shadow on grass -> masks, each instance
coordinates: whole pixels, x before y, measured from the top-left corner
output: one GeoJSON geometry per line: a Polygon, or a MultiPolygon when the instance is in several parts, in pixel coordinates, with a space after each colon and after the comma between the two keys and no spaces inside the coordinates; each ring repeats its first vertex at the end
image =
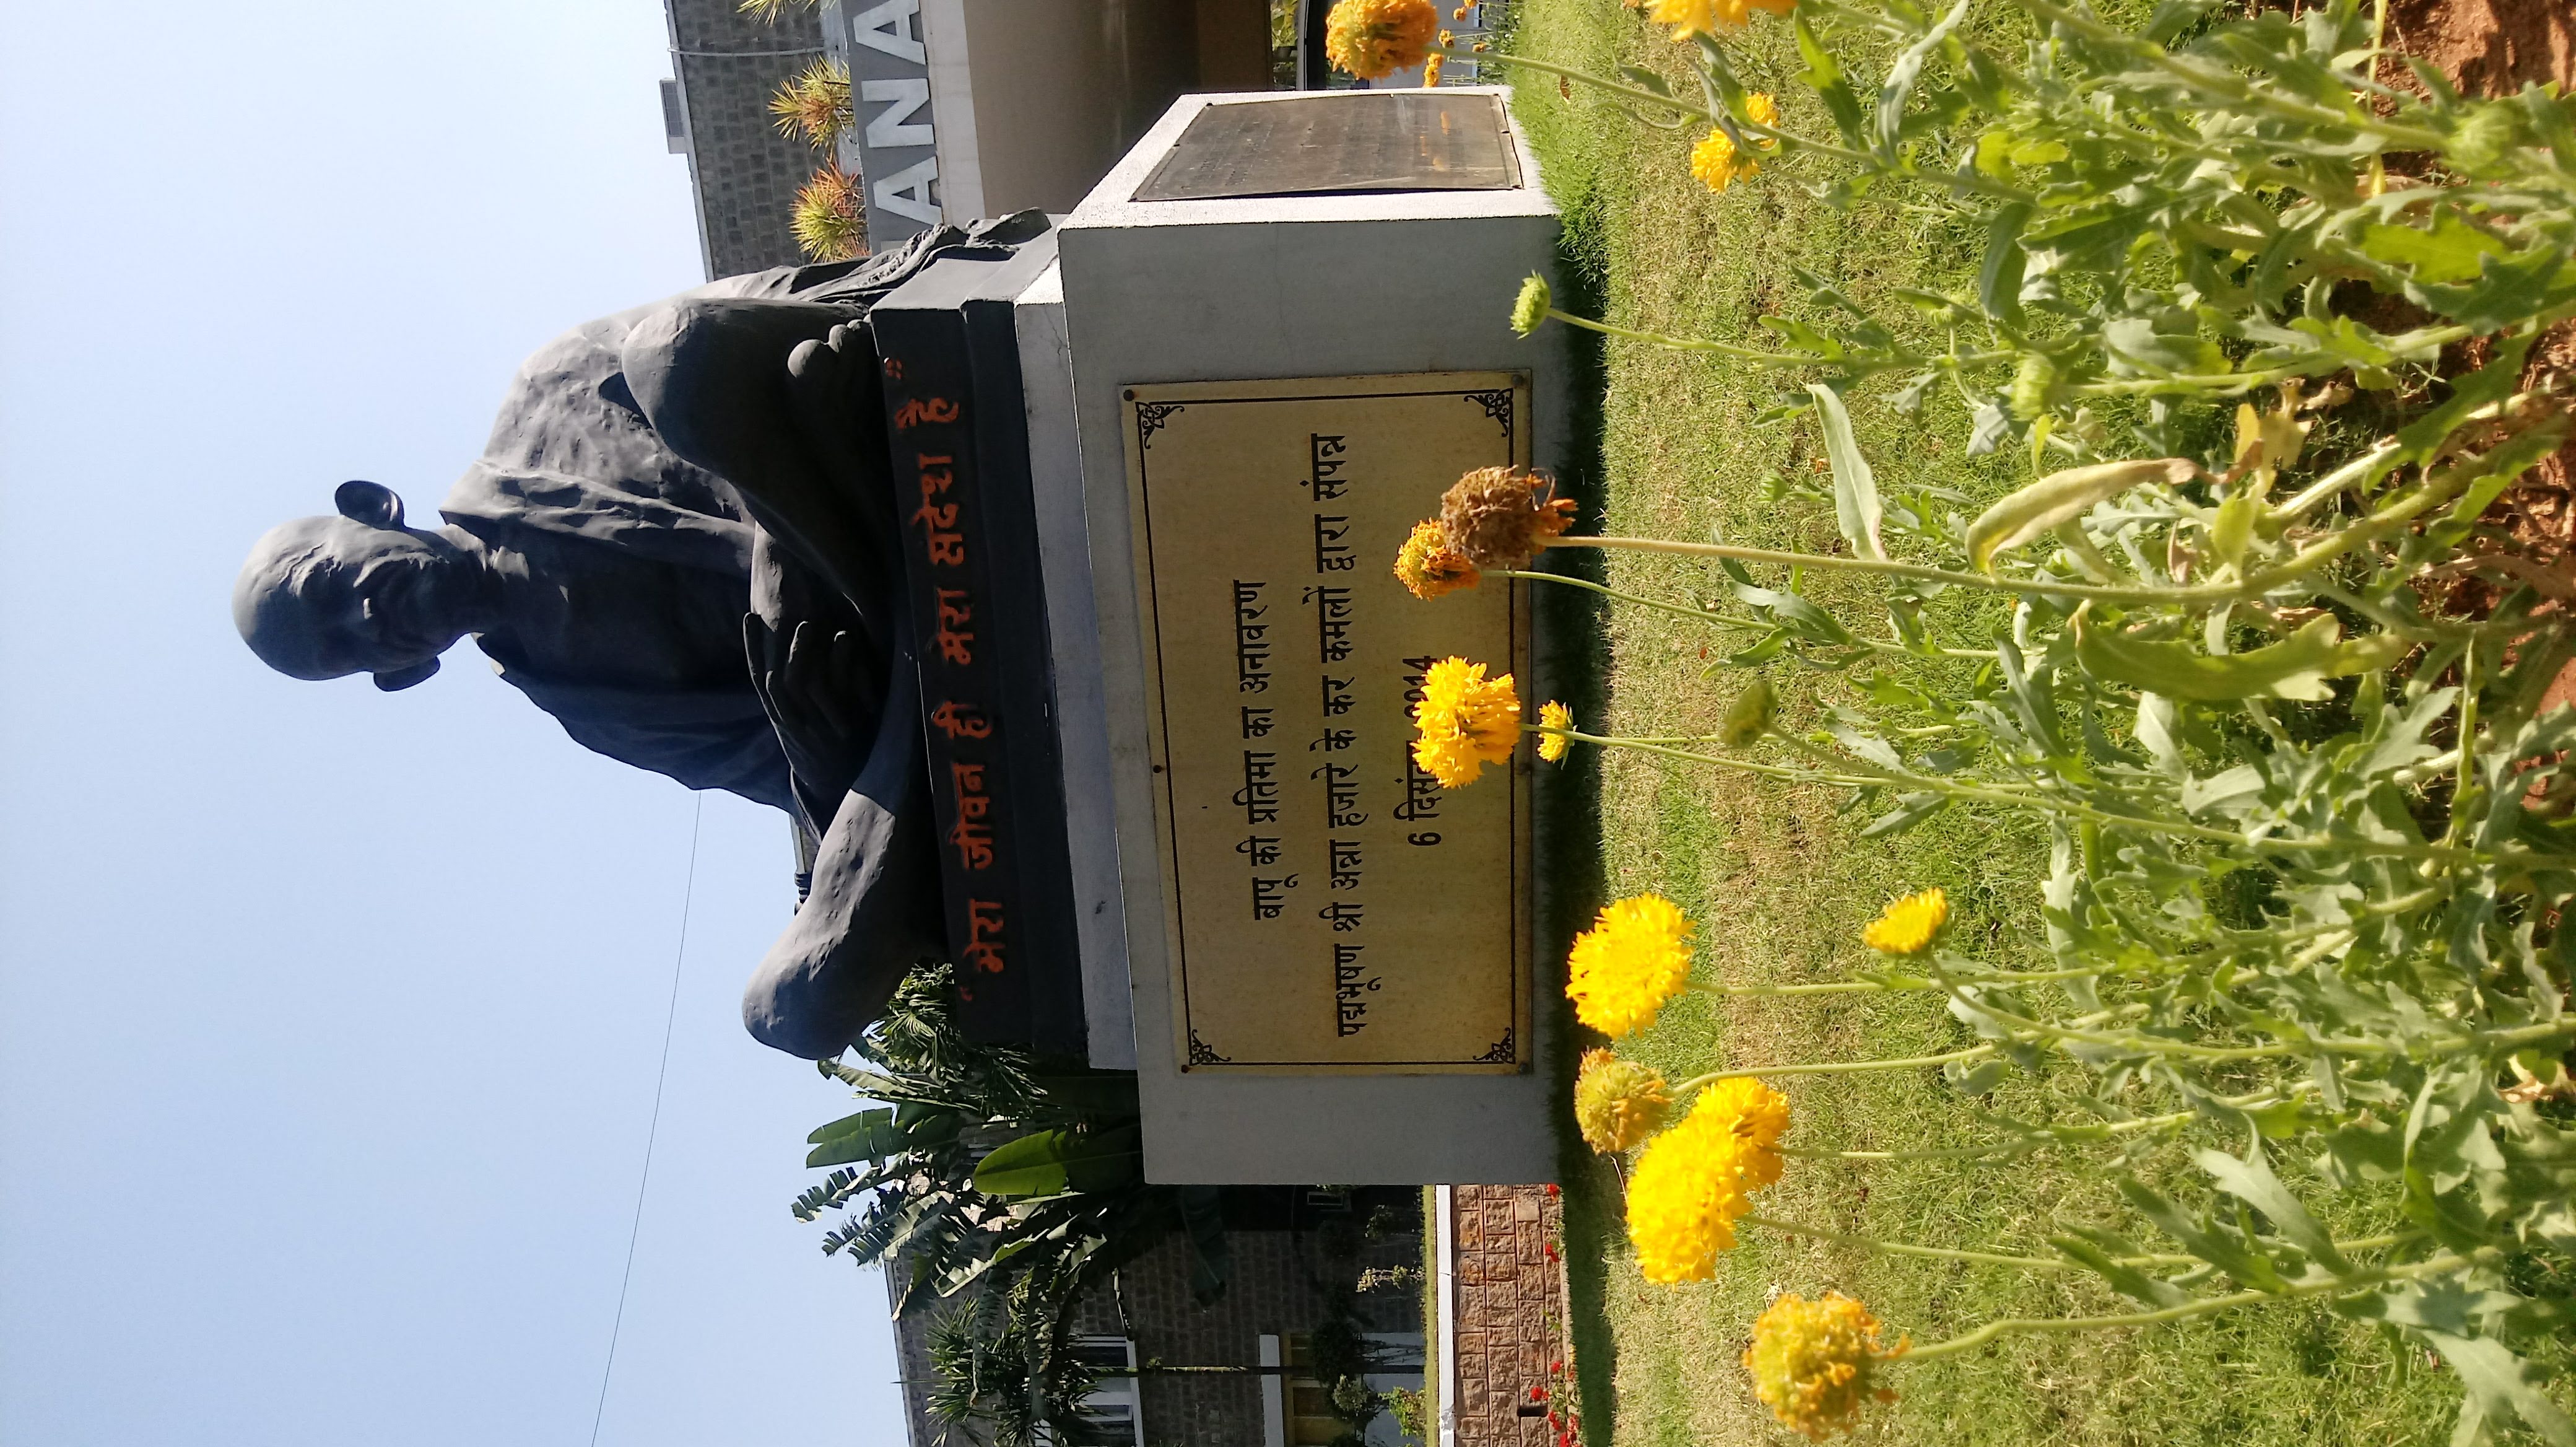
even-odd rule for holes
{"type": "MultiPolygon", "coordinates": [[[[1581,747],[1555,765],[1541,764],[1535,789],[1539,846],[1537,932],[1539,1008],[1556,1012],[1555,1049],[1545,1062],[1558,1108],[1551,1117],[1557,1136],[1570,1319],[1567,1323],[1584,1440],[1609,1443],[1616,1414],[1616,1346],[1606,1314],[1606,1262],[1622,1228],[1621,1191],[1612,1166],[1586,1149],[1573,1125],[1569,1102],[1580,1053],[1602,1041],[1574,1020],[1560,974],[1570,941],[1605,903],[1598,750],[1581,747]]],[[[1578,720],[1598,721],[1605,714],[1607,673],[1606,600],[1579,589],[1534,585],[1537,674],[1549,697],[1564,701],[1578,720]]],[[[1600,532],[1606,506],[1605,426],[1606,360],[1600,336],[1571,327],[1554,327],[1543,345],[1563,346],[1569,398],[1568,435],[1555,463],[1561,493],[1578,500],[1582,532],[1600,532]]],[[[1577,201],[1564,216],[1554,283],[1558,304],[1581,315],[1602,315],[1604,267],[1597,191],[1577,201]]],[[[1604,556],[1596,549],[1549,550],[1533,565],[1552,572],[1604,582],[1604,556]]]]}

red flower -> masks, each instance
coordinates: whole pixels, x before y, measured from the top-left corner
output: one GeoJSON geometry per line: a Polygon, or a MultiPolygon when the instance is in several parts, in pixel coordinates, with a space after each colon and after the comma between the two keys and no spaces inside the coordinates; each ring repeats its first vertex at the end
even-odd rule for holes
{"type": "Polygon", "coordinates": [[[1554,1183],[1549,1183],[1545,1185],[1545,1194],[1550,1197],[1557,1197],[1560,1193],[1560,1189],[1558,1185],[1554,1183]]]}
{"type": "Polygon", "coordinates": [[[1564,1371],[1564,1362],[1560,1359],[1551,1362],[1549,1370],[1552,1375],[1561,1375],[1564,1371]]]}
{"type": "Polygon", "coordinates": [[[1529,1390],[1530,1401],[1542,1402],[1547,1399],[1547,1389],[1543,1386],[1532,1386],[1529,1390]]]}

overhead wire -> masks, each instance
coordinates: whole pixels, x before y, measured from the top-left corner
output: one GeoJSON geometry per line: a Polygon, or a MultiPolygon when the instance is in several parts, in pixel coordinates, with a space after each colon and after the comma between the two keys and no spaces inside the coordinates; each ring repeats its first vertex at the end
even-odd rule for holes
{"type": "Polygon", "coordinates": [[[646,1144],[630,1227],[630,1237],[590,1437],[591,1447],[597,1447],[630,1288],[663,1100],[675,1024],[700,843],[704,795],[694,794],[692,829],[666,1017],[646,1144]]]}

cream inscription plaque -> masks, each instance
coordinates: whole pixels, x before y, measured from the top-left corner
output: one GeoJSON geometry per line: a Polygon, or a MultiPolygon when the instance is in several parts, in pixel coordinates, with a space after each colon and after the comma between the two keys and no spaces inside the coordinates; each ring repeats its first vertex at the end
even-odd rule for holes
{"type": "Polygon", "coordinates": [[[1529,462],[1527,379],[1483,372],[1137,386],[1122,390],[1135,550],[1146,642],[1149,736],[1173,978],[1175,1050],[1183,1070],[1352,1073],[1511,1072],[1525,1068],[1530,1041],[1527,751],[1468,787],[1446,791],[1411,762],[1411,709],[1429,662],[1454,654],[1514,672],[1527,688],[1527,608],[1518,586],[1496,578],[1430,602],[1414,599],[1389,571],[1401,542],[1466,469],[1529,462]]]}

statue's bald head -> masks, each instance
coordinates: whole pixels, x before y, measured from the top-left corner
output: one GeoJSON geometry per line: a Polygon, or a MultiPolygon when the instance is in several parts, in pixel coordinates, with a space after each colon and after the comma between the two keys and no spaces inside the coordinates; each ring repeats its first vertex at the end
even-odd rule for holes
{"type": "Polygon", "coordinates": [[[473,562],[449,538],[404,527],[400,498],[375,483],[351,482],[337,490],[338,514],[303,518],[274,528],[255,544],[235,584],[232,613],[240,635],[263,662],[292,677],[317,681],[365,671],[389,691],[418,683],[437,671],[437,656],[472,626],[467,611],[473,562]]]}

